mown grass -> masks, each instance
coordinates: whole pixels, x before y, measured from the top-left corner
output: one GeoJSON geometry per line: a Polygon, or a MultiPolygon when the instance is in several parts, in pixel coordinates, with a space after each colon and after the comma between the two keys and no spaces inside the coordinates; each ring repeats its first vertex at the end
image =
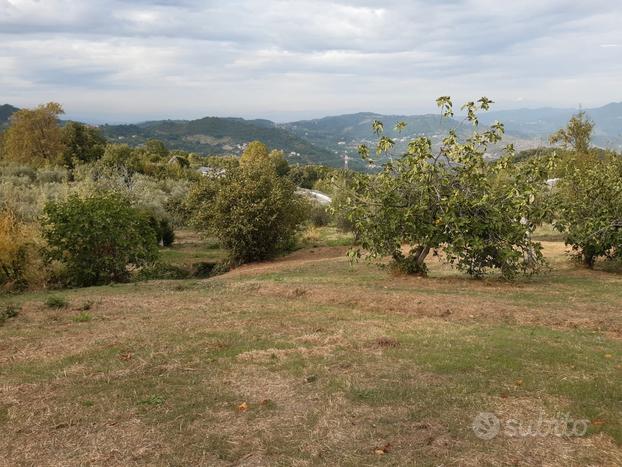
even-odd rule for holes
{"type": "Polygon", "coordinates": [[[276,262],[250,266],[209,280],[156,281],[63,291],[65,308],[47,308],[48,293],[32,293],[0,299],[21,305],[21,313],[0,328],[0,448],[9,464],[291,465],[296,464],[362,465],[554,465],[616,465],[622,456],[622,279],[619,274],[583,270],[565,261],[558,243],[546,247],[555,269],[544,277],[509,283],[493,278],[476,282],[434,263],[430,279],[394,277],[370,264],[349,265],[342,246],[328,247],[317,244],[276,262]],[[474,416],[481,411],[527,422],[562,413],[591,421],[589,432],[584,438],[534,437],[517,439],[500,436],[488,442],[476,438],[470,427],[474,416]]]}

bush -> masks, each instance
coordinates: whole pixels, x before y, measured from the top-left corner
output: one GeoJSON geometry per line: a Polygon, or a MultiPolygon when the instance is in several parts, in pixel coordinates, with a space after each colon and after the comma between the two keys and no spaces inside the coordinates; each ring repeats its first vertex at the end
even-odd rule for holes
{"type": "Polygon", "coordinates": [[[174,229],[168,219],[160,219],[158,227],[158,239],[161,244],[166,247],[171,245],[174,243],[175,237],[174,229]]]}
{"type": "Polygon", "coordinates": [[[92,320],[92,315],[87,311],[81,311],[80,313],[72,318],[73,321],[77,323],[81,323],[88,322],[92,320]]]}
{"type": "Polygon", "coordinates": [[[332,218],[331,214],[325,206],[314,204],[311,208],[309,214],[309,219],[312,225],[316,227],[322,227],[327,225],[331,222],[332,218]]]}
{"type": "Polygon", "coordinates": [[[4,307],[0,312],[0,327],[9,319],[14,318],[18,315],[20,311],[20,307],[14,304],[9,304],[4,306],[4,307]]]}
{"type": "Polygon", "coordinates": [[[53,296],[50,296],[46,299],[45,304],[48,308],[59,309],[65,308],[69,305],[67,301],[64,297],[52,295],[53,296]]]}
{"type": "Polygon", "coordinates": [[[22,290],[31,286],[40,285],[45,282],[45,274],[41,257],[39,252],[40,248],[40,241],[37,230],[34,226],[20,222],[11,211],[6,210],[0,214],[0,287],[9,290],[22,290]]]}
{"type": "Polygon", "coordinates": [[[68,282],[73,285],[86,286],[107,283],[114,281],[126,281],[129,277],[129,267],[142,267],[154,261],[158,255],[156,235],[146,216],[138,210],[130,206],[126,198],[115,194],[106,194],[81,198],[74,195],[64,202],[48,204],[44,211],[43,232],[48,244],[47,253],[49,259],[59,261],[65,266],[68,282]]]}
{"type": "Polygon", "coordinates": [[[136,280],[149,280],[164,279],[169,280],[184,279],[190,277],[190,272],[181,267],[161,262],[155,262],[140,269],[136,276],[136,280]]]}
{"type": "Polygon", "coordinates": [[[293,247],[296,232],[304,220],[305,201],[295,193],[295,186],[288,178],[279,177],[273,164],[269,161],[260,160],[247,163],[238,169],[228,171],[223,178],[202,180],[190,194],[188,204],[193,214],[193,224],[208,234],[216,236],[227,250],[233,263],[242,263],[267,259],[293,247]]]}
{"type": "Polygon", "coordinates": [[[155,215],[150,215],[149,213],[145,213],[149,221],[149,225],[151,226],[154,231],[156,238],[158,244],[166,247],[171,245],[174,243],[175,237],[174,229],[168,219],[164,218],[159,220],[155,215]]]}

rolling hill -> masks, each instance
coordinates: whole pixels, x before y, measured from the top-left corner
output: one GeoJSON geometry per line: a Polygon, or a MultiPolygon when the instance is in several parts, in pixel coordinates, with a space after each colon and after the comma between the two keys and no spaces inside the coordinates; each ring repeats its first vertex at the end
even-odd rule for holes
{"type": "MultiPolygon", "coordinates": [[[[416,136],[427,135],[437,147],[443,134],[450,128],[455,128],[464,136],[470,131],[469,125],[461,122],[459,116],[454,119],[441,119],[438,114],[412,115],[386,115],[368,112],[363,112],[279,124],[263,119],[247,120],[240,118],[207,117],[195,120],[163,120],[121,125],[100,125],[102,132],[111,141],[137,146],[152,138],[163,140],[171,149],[181,149],[206,155],[213,154],[240,154],[245,144],[254,140],[261,140],[272,148],[285,150],[288,162],[306,164],[312,163],[333,166],[342,166],[346,157],[351,168],[362,168],[366,167],[357,154],[357,148],[362,143],[372,143],[375,139],[370,126],[374,120],[381,120],[385,126],[385,134],[397,141],[395,152],[404,150],[408,141],[416,136]],[[408,126],[399,134],[393,129],[398,121],[404,121],[408,126]]],[[[563,126],[578,109],[538,108],[494,111],[480,114],[481,125],[488,125],[496,120],[503,122],[506,128],[506,137],[504,143],[513,143],[517,149],[529,149],[547,144],[549,135],[563,126]]],[[[622,150],[622,102],[584,110],[596,124],[593,141],[599,147],[622,150]]],[[[7,125],[10,115],[19,109],[8,104],[0,106],[0,127],[7,125]]],[[[499,146],[490,149],[492,156],[500,151],[499,146]]]]}
{"type": "MultiPolygon", "coordinates": [[[[546,144],[549,135],[558,129],[564,127],[573,114],[577,113],[579,109],[538,108],[540,109],[521,109],[490,112],[482,115],[480,119],[483,124],[491,124],[495,119],[505,124],[507,134],[513,136],[521,138],[539,140],[546,144]]],[[[594,144],[602,147],[606,147],[618,150],[622,149],[622,102],[617,103],[611,103],[601,107],[584,109],[589,118],[593,120],[595,124],[593,140],[594,144]]]]}
{"type": "Polygon", "coordinates": [[[188,121],[163,120],[130,125],[104,125],[100,127],[104,135],[111,140],[122,142],[135,146],[143,143],[147,140],[153,138],[162,140],[171,148],[195,152],[202,154],[239,154],[246,143],[259,139],[271,148],[284,150],[290,163],[320,163],[332,165],[339,162],[329,150],[315,145],[305,139],[301,138],[268,120],[247,120],[236,118],[205,117],[201,119],[188,121]]]}

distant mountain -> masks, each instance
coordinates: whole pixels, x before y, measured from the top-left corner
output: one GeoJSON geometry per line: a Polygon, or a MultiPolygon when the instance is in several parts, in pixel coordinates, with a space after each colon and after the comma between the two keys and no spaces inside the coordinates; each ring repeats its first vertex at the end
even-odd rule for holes
{"type": "MultiPolygon", "coordinates": [[[[573,114],[577,113],[580,109],[567,109],[542,108],[538,109],[523,109],[488,112],[480,116],[480,121],[484,124],[489,124],[496,120],[500,121],[505,124],[507,134],[520,138],[540,140],[545,144],[550,134],[565,126],[573,114]]],[[[583,109],[589,117],[594,121],[595,125],[593,143],[599,146],[612,148],[618,150],[622,149],[622,102],[608,104],[602,107],[583,109]]]]}
{"type": "Polygon", "coordinates": [[[18,108],[8,104],[3,104],[5,105],[0,105],[0,127],[6,126],[7,125],[12,114],[18,111],[20,109],[18,108]]]}
{"type": "Polygon", "coordinates": [[[284,150],[289,163],[320,163],[328,165],[339,165],[339,160],[329,150],[315,145],[268,120],[246,120],[239,118],[206,117],[201,119],[188,121],[172,120],[154,121],[128,125],[103,125],[99,127],[106,137],[117,142],[121,142],[136,146],[152,138],[163,140],[170,148],[196,152],[202,154],[240,154],[245,144],[254,140],[260,140],[271,148],[284,150]]]}
{"type": "MultiPolygon", "coordinates": [[[[454,128],[463,136],[471,131],[470,126],[456,119],[441,119],[439,115],[386,115],[364,112],[277,124],[265,119],[246,120],[241,118],[207,117],[195,120],[164,120],[122,125],[100,125],[103,134],[110,140],[136,146],[152,138],[163,140],[171,149],[179,149],[205,154],[240,154],[245,144],[254,140],[261,140],[271,148],[284,150],[289,162],[305,164],[312,163],[342,167],[346,159],[351,168],[366,168],[358,155],[357,148],[362,143],[373,144],[376,138],[371,129],[372,121],[377,120],[383,121],[386,135],[396,140],[396,153],[405,150],[407,144],[413,137],[426,135],[437,147],[449,128],[454,128]],[[394,130],[396,123],[401,121],[407,124],[406,129],[399,133],[394,130]]],[[[480,123],[486,127],[496,120],[505,123],[506,133],[504,144],[513,143],[518,150],[547,145],[548,137],[557,130],[565,126],[577,109],[540,108],[494,111],[480,114],[480,123]]],[[[593,142],[598,146],[622,151],[622,102],[584,110],[596,124],[593,142]]],[[[11,115],[19,109],[6,103],[0,107],[0,128],[6,125],[11,115]]],[[[491,156],[499,153],[502,145],[490,148],[491,156]]]]}
{"type": "Polygon", "coordinates": [[[357,152],[358,146],[363,143],[372,144],[378,139],[372,130],[372,124],[375,119],[382,122],[384,126],[384,134],[396,140],[396,152],[405,150],[407,142],[418,136],[429,136],[433,142],[438,142],[448,129],[454,128],[463,133],[466,129],[453,119],[441,119],[440,115],[421,115],[415,116],[393,115],[385,115],[374,113],[366,112],[359,113],[326,117],[318,119],[298,121],[278,125],[299,137],[307,140],[317,146],[325,148],[331,151],[335,157],[343,159],[345,155],[349,158],[351,167],[364,166],[357,152]],[[400,132],[396,131],[395,127],[398,122],[406,122],[406,128],[400,132]]]}
{"type": "MultiPolygon", "coordinates": [[[[404,149],[406,142],[416,136],[425,135],[436,145],[449,128],[455,128],[463,136],[470,132],[470,126],[455,119],[441,119],[439,115],[385,115],[374,113],[357,113],[281,124],[280,126],[318,146],[328,149],[340,157],[346,155],[358,162],[357,148],[359,144],[374,142],[371,126],[373,120],[383,121],[386,135],[398,140],[397,150],[404,149]],[[408,125],[400,135],[392,129],[398,121],[403,121],[408,125]]],[[[552,133],[565,126],[573,114],[577,113],[580,109],[539,108],[541,109],[525,109],[484,112],[479,115],[481,125],[487,126],[497,120],[504,123],[506,132],[503,144],[512,143],[518,149],[529,149],[548,144],[548,138],[552,133]]],[[[612,103],[602,107],[584,110],[595,123],[593,144],[622,151],[622,103],[612,103]]],[[[498,145],[489,149],[492,155],[499,154],[503,145],[498,145]]]]}

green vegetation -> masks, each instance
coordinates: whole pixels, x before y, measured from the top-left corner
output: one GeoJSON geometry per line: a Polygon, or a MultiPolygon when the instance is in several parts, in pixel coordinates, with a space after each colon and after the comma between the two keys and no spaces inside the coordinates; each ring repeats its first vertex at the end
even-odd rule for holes
{"type": "MultiPolygon", "coordinates": [[[[202,157],[170,149],[151,134],[138,145],[104,144],[98,130],[49,118],[52,106],[28,111],[12,119],[1,162],[0,269],[0,381],[0,451],[8,464],[303,465],[396,465],[541,464],[616,465],[622,455],[622,356],[620,199],[621,157],[597,152],[578,138],[567,137],[568,147],[536,157],[487,159],[487,149],[500,143],[504,128],[498,123],[480,130],[478,113],[492,104],[485,98],[464,107],[473,132],[447,130],[440,143],[408,133],[404,122],[385,132],[382,122],[372,122],[378,138],[375,157],[367,145],[360,148],[366,162],[376,165],[366,174],[315,166],[289,166],[283,153],[255,140],[241,157],[202,157]],[[505,423],[515,419],[527,425],[566,414],[588,426],[584,436],[510,436],[504,432],[488,442],[476,437],[471,425],[480,412],[494,412],[505,423]],[[25,129],[35,118],[53,137],[45,151],[11,153],[20,137],[25,149],[47,144],[25,129]],[[304,200],[296,186],[323,190],[333,198],[329,208],[304,200]],[[392,275],[374,265],[350,262],[345,254],[351,248],[398,273],[392,275]],[[563,240],[590,268],[568,261],[563,240]],[[560,178],[557,185],[545,183],[553,175],[560,178]],[[90,286],[51,291],[69,285],[90,286]]],[[[449,97],[438,100],[447,119],[453,114],[449,97]]],[[[564,131],[580,126],[587,130],[590,123],[579,118],[564,131]]]]}
{"type": "MultiPolygon", "coordinates": [[[[425,274],[427,270],[425,261],[429,254],[442,249],[448,261],[473,276],[482,277],[489,269],[499,269],[505,278],[511,278],[520,272],[531,273],[543,265],[539,244],[532,242],[530,237],[543,215],[543,208],[536,201],[544,192],[543,173],[536,164],[525,164],[519,167],[511,165],[511,156],[493,164],[484,159],[488,146],[502,140],[503,126],[498,123],[485,132],[477,132],[477,110],[488,110],[491,101],[483,97],[476,103],[468,103],[465,107],[468,113],[467,119],[474,125],[474,133],[462,143],[454,131],[450,130],[439,153],[433,154],[431,141],[423,136],[409,143],[407,153],[381,164],[381,171],[375,176],[361,175],[357,177],[345,207],[361,245],[361,250],[353,251],[357,258],[362,253],[375,257],[393,257],[393,268],[406,273],[425,274]]],[[[394,140],[383,135],[383,123],[374,121],[374,128],[379,137],[375,153],[385,155],[394,147],[394,140]]],[[[445,116],[453,116],[452,104],[448,97],[437,100],[445,116]]],[[[360,151],[363,157],[373,162],[367,146],[361,146],[360,151]]]]}
{"type": "Polygon", "coordinates": [[[63,203],[52,203],[45,207],[43,223],[43,234],[47,244],[47,257],[64,264],[68,282],[73,285],[86,286],[127,280],[129,276],[128,266],[139,267],[157,259],[157,241],[156,232],[143,214],[128,205],[128,200],[119,195],[93,195],[85,198],[73,196],[63,203]]]}
{"type": "Polygon", "coordinates": [[[208,179],[196,186],[189,196],[189,208],[193,213],[193,224],[207,234],[215,236],[228,251],[232,262],[239,263],[268,259],[293,247],[296,232],[304,220],[306,204],[295,192],[295,185],[288,179],[278,173],[278,165],[268,153],[267,148],[259,143],[252,143],[242,157],[239,169],[228,171],[222,178],[208,179]]]}
{"type": "Polygon", "coordinates": [[[45,301],[45,305],[49,308],[58,309],[66,308],[68,306],[68,302],[67,301],[64,297],[56,295],[52,295],[52,296],[47,297],[45,301]]]}
{"type": "Polygon", "coordinates": [[[247,120],[236,118],[208,117],[190,121],[164,121],[148,122],[137,125],[102,125],[101,130],[103,135],[112,140],[120,141],[133,146],[141,145],[153,138],[163,140],[170,148],[207,155],[216,154],[239,153],[239,148],[250,141],[259,140],[270,147],[280,149],[288,154],[287,158],[289,163],[310,163],[317,162],[335,166],[342,166],[339,157],[330,151],[315,145],[268,120],[247,120]]]}
{"type": "Polygon", "coordinates": [[[13,212],[7,209],[0,213],[0,286],[7,290],[22,290],[31,286],[42,286],[45,280],[41,270],[43,265],[39,253],[41,243],[37,231],[31,226],[19,220],[13,212]]]}
{"type": "Polygon", "coordinates": [[[11,116],[11,124],[3,136],[3,158],[14,162],[41,165],[48,163],[56,164],[62,161],[64,146],[62,141],[63,133],[58,122],[58,116],[64,113],[60,104],[51,102],[32,110],[26,109],[19,110],[11,116]]]}
{"type": "Polygon", "coordinates": [[[12,303],[8,303],[3,306],[0,310],[0,327],[9,319],[17,317],[20,311],[20,307],[12,303]]]}
{"type": "Polygon", "coordinates": [[[558,215],[557,228],[565,234],[566,244],[571,245],[586,266],[593,267],[597,258],[602,257],[611,259],[622,258],[622,157],[614,156],[602,161],[596,161],[567,173],[560,183],[556,195],[556,202],[558,215]]]}

